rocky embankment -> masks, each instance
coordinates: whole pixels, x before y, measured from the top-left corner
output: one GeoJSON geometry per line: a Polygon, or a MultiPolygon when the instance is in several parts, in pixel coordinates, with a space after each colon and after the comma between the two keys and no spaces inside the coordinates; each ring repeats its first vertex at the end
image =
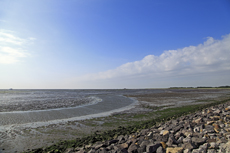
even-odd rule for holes
{"type": "Polygon", "coordinates": [[[204,109],[201,111],[184,116],[162,123],[160,123],[148,129],[144,129],[129,135],[123,135],[115,136],[112,140],[101,142],[97,142],[93,144],[87,145],[82,146],[84,147],[68,148],[64,153],[108,153],[136,153],[136,152],[140,153],[144,152],[151,153],[193,153],[230,153],[230,102],[219,105],[204,109]]]}

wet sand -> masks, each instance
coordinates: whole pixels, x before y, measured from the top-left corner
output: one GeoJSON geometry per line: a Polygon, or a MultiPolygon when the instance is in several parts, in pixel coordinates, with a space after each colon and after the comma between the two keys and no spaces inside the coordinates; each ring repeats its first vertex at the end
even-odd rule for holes
{"type": "Polygon", "coordinates": [[[77,130],[77,133],[74,133],[75,136],[81,133],[89,133],[92,129],[79,123],[74,123],[75,126],[68,127],[68,123],[97,117],[101,117],[110,115],[113,113],[122,111],[133,108],[137,102],[136,100],[120,95],[97,95],[102,100],[97,103],[74,107],[66,108],[52,109],[44,110],[22,111],[0,112],[0,153],[11,153],[16,151],[20,152],[29,148],[37,148],[38,146],[42,146],[53,143],[61,139],[70,139],[74,136],[64,136],[64,138],[62,134],[55,133],[59,136],[51,138],[50,135],[45,133],[46,130],[48,131],[56,126],[61,132],[68,131],[70,127],[72,131],[73,130],[77,130]],[[45,132],[41,134],[38,130],[41,126],[45,132]]]}
{"type": "Polygon", "coordinates": [[[4,125],[21,124],[39,122],[48,122],[48,121],[68,119],[95,114],[98,114],[107,112],[119,109],[128,106],[134,102],[132,99],[123,96],[105,95],[100,95],[102,96],[97,96],[102,99],[102,101],[95,104],[66,108],[52,109],[44,110],[24,111],[3,112],[0,112],[0,116],[1,120],[0,121],[0,125],[4,125]]]}

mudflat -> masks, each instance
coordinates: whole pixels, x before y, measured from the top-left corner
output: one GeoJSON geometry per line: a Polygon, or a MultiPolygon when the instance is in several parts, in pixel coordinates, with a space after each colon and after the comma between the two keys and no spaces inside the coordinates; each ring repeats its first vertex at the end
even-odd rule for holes
{"type": "Polygon", "coordinates": [[[156,92],[156,88],[155,90],[149,89],[145,90],[139,89],[133,90],[122,90],[116,91],[116,95],[123,95],[131,98],[138,101],[135,106],[127,108],[121,111],[114,112],[105,116],[101,116],[93,115],[87,119],[84,118],[75,120],[64,120],[61,122],[44,121],[40,124],[35,123],[25,124],[14,124],[2,127],[0,127],[0,138],[1,143],[0,144],[1,152],[5,153],[18,151],[19,152],[28,151],[35,148],[43,147],[51,145],[58,142],[62,140],[69,140],[83,137],[87,135],[108,130],[114,129],[120,126],[126,126],[131,125],[137,122],[147,120],[154,118],[159,115],[155,112],[160,109],[165,109],[171,107],[178,107],[188,105],[194,105],[206,103],[211,103],[220,100],[225,99],[230,97],[230,90],[216,89],[163,89],[164,92],[156,92]]]}

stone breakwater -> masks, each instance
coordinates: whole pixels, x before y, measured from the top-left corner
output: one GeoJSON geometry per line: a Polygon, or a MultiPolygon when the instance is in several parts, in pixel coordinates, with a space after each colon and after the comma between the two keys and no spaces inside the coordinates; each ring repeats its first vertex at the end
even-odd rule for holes
{"type": "Polygon", "coordinates": [[[150,153],[192,153],[230,153],[230,102],[219,105],[204,109],[201,111],[184,116],[168,121],[164,123],[160,123],[148,129],[144,129],[129,135],[122,135],[116,136],[111,140],[100,142],[99,141],[93,144],[85,145],[83,147],[69,148],[65,150],[65,153],[121,153],[141,153],[145,152],[150,153]]]}

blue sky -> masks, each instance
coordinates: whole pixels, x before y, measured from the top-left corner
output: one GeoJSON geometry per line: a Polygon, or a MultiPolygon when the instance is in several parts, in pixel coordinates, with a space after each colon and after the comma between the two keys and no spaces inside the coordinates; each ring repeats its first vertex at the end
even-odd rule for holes
{"type": "Polygon", "coordinates": [[[69,89],[86,88],[152,88],[176,86],[217,86],[230,84],[230,2],[227,0],[190,0],[186,1],[180,0],[147,0],[143,1],[135,0],[70,0],[66,1],[62,0],[23,0],[17,1],[0,0],[0,88],[20,88],[18,89],[27,88],[65,88],[69,89]]]}

